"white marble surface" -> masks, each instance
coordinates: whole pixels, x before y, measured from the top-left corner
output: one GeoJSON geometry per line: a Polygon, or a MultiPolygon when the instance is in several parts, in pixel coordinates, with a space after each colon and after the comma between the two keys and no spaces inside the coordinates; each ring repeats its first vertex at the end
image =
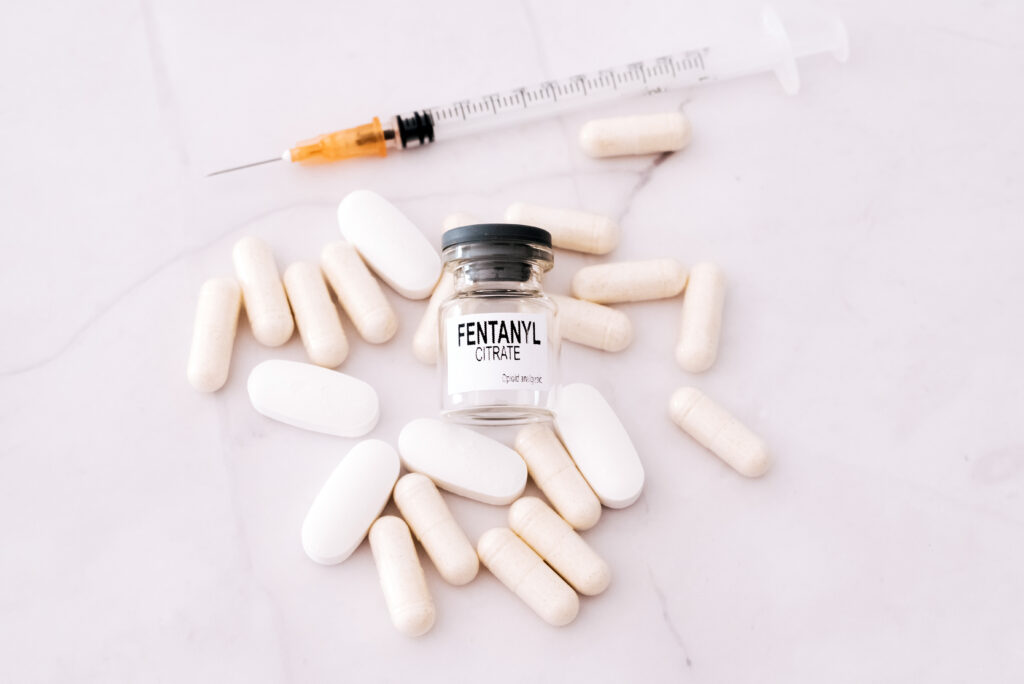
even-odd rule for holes
{"type": "MultiPolygon", "coordinates": [[[[753,3],[712,11],[694,2],[584,3],[221,3],[144,0],[140,3],[8,3],[0,12],[1,253],[0,428],[0,679],[7,681],[381,681],[1006,682],[1024,679],[1024,234],[1022,5],[1017,2],[843,2],[852,39],[850,64],[806,63],[802,94],[787,98],[769,76],[610,107],[621,113],[684,107],[695,128],[692,147],[666,159],[590,160],[575,145],[584,113],[389,158],[316,169],[270,167],[208,180],[204,172],[276,153],[295,139],[404,109],[690,45],[701,27],[744,15],[753,3]],[[625,236],[616,258],[669,254],[721,262],[731,280],[719,363],[705,375],[688,377],[672,361],[678,301],[626,306],[638,339],[618,356],[566,345],[564,376],[596,384],[615,404],[644,458],[649,484],[636,506],[607,514],[587,538],[613,566],[614,584],[566,629],[548,628],[485,572],[465,589],[448,587],[428,568],[440,618],[429,636],[409,641],[390,627],[367,546],[337,568],[316,566],[302,554],[298,530],[310,500],[352,441],[304,433],[257,416],[244,395],[245,374],[261,359],[304,357],[298,339],[276,350],[259,347],[243,325],[227,388],[211,397],[193,392],[183,378],[196,292],[204,278],[231,272],[230,247],[246,233],[269,240],[282,263],[311,258],[336,234],[332,208],[347,191],[364,187],[384,193],[436,240],[442,215],[459,208],[492,218],[517,199],[604,211],[620,218],[625,236]],[[670,391],[693,382],[732,408],[771,443],[778,465],[762,480],[744,480],[687,439],[665,416],[670,391]]],[[[383,398],[383,417],[373,436],[393,441],[405,420],[436,411],[434,371],[415,362],[408,347],[423,304],[388,293],[403,321],[395,341],[379,348],[355,340],[344,370],[374,383],[383,398]]],[[[473,537],[503,519],[504,511],[451,496],[453,511],[473,537]]],[[[564,292],[574,269],[595,259],[560,253],[549,289],[564,292]]]]}

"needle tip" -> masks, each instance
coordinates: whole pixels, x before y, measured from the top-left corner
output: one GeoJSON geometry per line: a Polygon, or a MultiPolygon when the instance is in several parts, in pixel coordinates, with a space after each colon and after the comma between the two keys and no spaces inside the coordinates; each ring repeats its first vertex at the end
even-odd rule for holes
{"type": "Polygon", "coordinates": [[[239,166],[223,169],[210,173],[205,177],[211,177],[235,171],[249,168],[274,162],[282,161],[283,157],[276,157],[272,158],[247,164],[239,166]]]}

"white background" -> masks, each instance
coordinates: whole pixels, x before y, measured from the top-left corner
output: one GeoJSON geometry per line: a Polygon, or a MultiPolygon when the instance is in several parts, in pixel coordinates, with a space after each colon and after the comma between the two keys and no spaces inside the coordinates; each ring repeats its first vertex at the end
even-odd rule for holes
{"type": "MultiPolygon", "coordinates": [[[[638,101],[375,160],[311,169],[278,165],[207,180],[210,170],[271,156],[295,140],[403,110],[690,46],[709,28],[756,15],[754,2],[714,10],[694,2],[243,3],[147,0],[140,2],[14,2],[0,9],[0,289],[0,679],[8,681],[361,681],[1009,682],[1024,679],[1024,354],[1022,5],[1018,2],[844,2],[852,59],[843,67],[824,57],[802,64],[803,91],[788,98],[769,75],[638,101]],[[427,567],[439,617],[433,632],[416,641],[400,636],[389,623],[367,545],[338,567],[315,566],[299,547],[300,522],[319,487],[353,441],[302,432],[256,415],[244,395],[246,373],[264,358],[304,359],[298,338],[278,350],[260,347],[242,323],[228,386],[212,396],[193,392],[184,375],[196,295],[204,278],[231,273],[230,248],[240,236],[255,234],[273,245],[281,268],[338,237],[333,207],[357,187],[379,191],[438,242],[442,216],[458,209],[497,219],[508,203],[523,200],[608,213],[620,221],[624,237],[614,259],[667,256],[720,262],[730,279],[719,362],[709,373],[689,377],[672,360],[679,300],[624,306],[637,331],[631,348],[615,356],[566,344],[563,376],[597,385],[630,430],[647,470],[646,492],[631,509],[608,512],[586,538],[611,563],[614,584],[565,629],[549,628],[485,571],[466,588],[448,587],[427,567]],[[666,418],[668,395],[682,384],[695,384],[730,408],[769,442],[778,462],[762,480],[745,480],[693,443],[666,418]],[[575,143],[580,124],[599,113],[657,111],[681,107],[693,122],[693,144],[655,166],[650,158],[590,160],[575,143]]],[[[387,293],[402,319],[397,338],[377,348],[355,338],[343,370],[372,383],[382,396],[382,421],[371,435],[393,442],[405,421],[437,412],[435,371],[414,361],[409,342],[424,305],[387,293]]],[[[503,510],[448,496],[453,511],[472,538],[504,519],[503,510]]],[[[598,259],[560,252],[547,288],[564,293],[575,269],[598,259]]]]}

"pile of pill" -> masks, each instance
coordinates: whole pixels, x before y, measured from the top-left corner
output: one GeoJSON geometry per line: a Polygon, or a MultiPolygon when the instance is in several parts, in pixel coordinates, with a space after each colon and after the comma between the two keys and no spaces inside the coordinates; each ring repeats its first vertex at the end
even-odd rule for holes
{"type": "MultiPolygon", "coordinates": [[[[402,428],[396,447],[375,438],[359,442],[343,457],[310,506],[301,530],[302,547],[313,562],[340,564],[368,537],[387,607],[396,628],[413,637],[431,629],[436,612],[416,548],[414,537],[446,583],[463,585],[475,579],[481,563],[547,623],[558,626],[573,622],[579,609],[579,597],[603,593],[611,578],[609,566],[578,533],[596,526],[604,508],[625,508],[639,499],[645,480],[641,459],[615,411],[595,387],[577,382],[557,388],[553,423],[529,423],[520,429],[511,448],[470,428],[431,418],[414,418],[402,428]],[[490,505],[509,506],[507,527],[488,530],[473,544],[452,515],[439,489],[490,505]],[[548,501],[522,494],[529,477],[548,501]],[[380,515],[392,497],[401,517],[380,515]]],[[[318,263],[294,262],[280,276],[271,247],[253,236],[240,239],[233,250],[235,276],[209,279],[200,289],[187,374],[197,391],[214,392],[227,382],[240,313],[243,307],[256,341],[271,348],[286,343],[297,328],[310,363],[268,359],[251,370],[246,384],[252,407],[265,416],[299,428],[348,438],[361,437],[375,429],[380,413],[380,399],[370,383],[335,370],[347,357],[350,343],[339,313],[339,305],[365,343],[384,344],[395,335],[399,322],[381,287],[381,281],[406,299],[430,299],[412,340],[413,357],[427,365],[438,361],[438,306],[455,291],[452,274],[443,271],[437,250],[401,211],[374,192],[359,190],[344,197],[337,210],[342,239],[323,246],[318,263]]],[[[570,295],[554,295],[561,338],[612,353],[627,348],[633,339],[633,323],[615,304],[682,297],[676,363],[689,373],[705,372],[716,362],[726,282],[719,266],[700,262],[688,270],[672,257],[641,261],[602,263],[581,268],[572,278],[570,295]]],[[[669,416],[683,431],[744,476],[764,475],[771,462],[764,442],[720,405],[695,387],[680,387],[669,399],[669,416]]],[[[591,121],[581,130],[580,142],[587,154],[597,157],[681,150],[689,141],[691,128],[681,113],[591,121]]],[[[598,214],[519,202],[506,208],[504,220],[547,229],[556,248],[601,255],[614,251],[621,236],[616,221],[598,214]]],[[[444,219],[444,230],[478,222],[475,217],[457,212],[444,219]]]]}

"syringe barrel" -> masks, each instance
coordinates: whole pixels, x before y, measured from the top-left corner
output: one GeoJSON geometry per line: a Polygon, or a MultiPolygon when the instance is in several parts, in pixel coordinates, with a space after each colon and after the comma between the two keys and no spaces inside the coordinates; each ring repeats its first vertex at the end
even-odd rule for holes
{"type": "Polygon", "coordinates": [[[427,109],[438,138],[448,138],[533,119],[537,119],[611,100],[691,86],[713,79],[705,64],[705,50],[699,49],[677,53],[622,66],[516,88],[427,109]]]}
{"type": "Polygon", "coordinates": [[[800,88],[795,58],[828,51],[842,61],[846,55],[846,37],[842,22],[835,12],[814,8],[794,8],[784,5],[786,12],[780,15],[772,6],[765,6],[759,21],[733,32],[725,39],[690,50],[629,64],[511,89],[421,110],[431,118],[431,134],[443,139],[561,113],[608,100],[689,87],[767,71],[774,72],[786,92],[792,94],[800,88]]]}

